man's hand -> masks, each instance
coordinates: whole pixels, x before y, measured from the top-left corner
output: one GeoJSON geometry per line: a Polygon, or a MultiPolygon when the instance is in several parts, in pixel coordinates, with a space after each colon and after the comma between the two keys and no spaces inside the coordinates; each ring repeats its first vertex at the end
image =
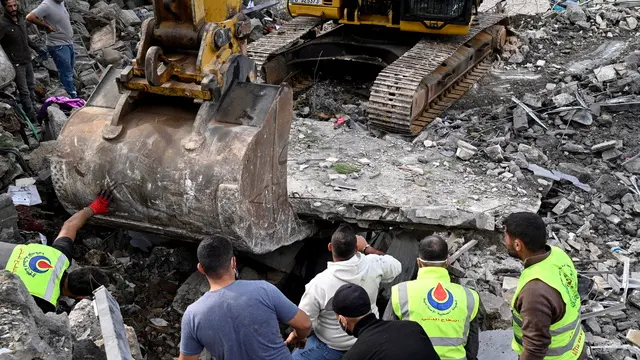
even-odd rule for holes
{"type": "Polygon", "coordinates": [[[294,348],[296,348],[303,349],[305,346],[307,338],[300,338],[297,334],[296,330],[293,330],[288,337],[285,342],[288,345],[294,346],[294,348]]]}
{"type": "Polygon", "coordinates": [[[357,243],[357,251],[359,252],[363,252],[366,246],[367,247],[369,245],[365,238],[359,235],[356,235],[357,243]]]}
{"type": "Polygon", "coordinates": [[[94,215],[105,214],[109,212],[108,206],[112,202],[113,198],[111,191],[107,190],[101,190],[97,197],[88,207],[93,211],[94,215]]]}
{"type": "Polygon", "coordinates": [[[55,27],[54,29],[51,25],[47,24],[45,27],[45,28],[48,33],[56,32],[55,27]]]}

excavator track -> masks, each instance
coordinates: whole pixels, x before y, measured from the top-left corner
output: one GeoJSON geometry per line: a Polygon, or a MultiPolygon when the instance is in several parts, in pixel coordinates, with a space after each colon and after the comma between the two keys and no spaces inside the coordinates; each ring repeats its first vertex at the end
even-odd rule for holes
{"type": "Polygon", "coordinates": [[[295,44],[305,35],[323,22],[321,19],[313,17],[297,17],[285,24],[276,31],[248,45],[247,50],[248,55],[256,64],[259,84],[265,82],[262,66],[270,54],[277,52],[291,45],[295,44]]]}
{"type": "Polygon", "coordinates": [[[487,64],[481,59],[469,67],[462,76],[454,81],[425,104],[424,108],[418,116],[412,116],[412,109],[415,96],[423,79],[435,70],[447,59],[453,55],[462,46],[482,31],[506,18],[503,14],[490,14],[484,13],[477,17],[478,21],[473,24],[468,34],[464,36],[450,37],[442,37],[435,41],[430,38],[421,39],[416,45],[384,69],[377,77],[371,90],[368,109],[370,126],[389,132],[411,135],[417,134],[432,120],[444,111],[466,92],[488,69],[487,64]]]}

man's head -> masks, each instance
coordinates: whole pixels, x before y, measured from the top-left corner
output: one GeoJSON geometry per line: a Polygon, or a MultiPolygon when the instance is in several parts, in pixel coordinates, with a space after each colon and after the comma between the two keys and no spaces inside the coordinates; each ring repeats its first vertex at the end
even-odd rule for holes
{"type": "Polygon", "coordinates": [[[5,13],[9,14],[12,17],[16,17],[18,13],[19,5],[17,1],[18,0],[0,0],[3,6],[5,13]]]}
{"type": "Polygon", "coordinates": [[[368,295],[365,289],[360,286],[353,284],[344,284],[335,293],[331,301],[331,308],[335,313],[342,329],[349,335],[353,335],[354,328],[358,321],[367,315],[371,313],[371,303],[368,295]]]}
{"type": "Polygon", "coordinates": [[[197,267],[199,271],[207,276],[210,280],[216,280],[224,278],[228,276],[234,276],[236,267],[235,258],[233,254],[233,247],[230,240],[221,236],[212,236],[202,241],[199,245],[197,251],[197,257],[199,262],[197,267]]]}
{"type": "Polygon", "coordinates": [[[92,295],[93,291],[103,285],[107,287],[110,283],[108,275],[100,269],[95,267],[84,267],[68,272],[63,289],[63,295],[73,297],[89,296],[92,295]]]}
{"type": "Polygon", "coordinates": [[[447,267],[448,251],[448,244],[442,237],[435,235],[431,235],[420,241],[418,251],[419,249],[419,257],[417,260],[419,267],[433,266],[442,267],[447,267]]]}
{"type": "Polygon", "coordinates": [[[524,260],[530,256],[537,254],[545,250],[546,242],[546,227],[544,222],[541,217],[534,213],[528,212],[511,213],[504,221],[505,231],[505,242],[509,255],[524,260]]]}
{"type": "Polygon", "coordinates": [[[330,244],[327,246],[332,253],[334,261],[342,261],[347,260],[354,256],[357,250],[357,244],[356,233],[350,225],[346,224],[341,224],[335,232],[333,233],[330,244]]]}

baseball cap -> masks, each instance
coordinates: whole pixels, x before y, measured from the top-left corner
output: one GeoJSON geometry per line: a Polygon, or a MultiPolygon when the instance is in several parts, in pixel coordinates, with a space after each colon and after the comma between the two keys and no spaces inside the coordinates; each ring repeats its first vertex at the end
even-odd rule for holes
{"type": "Polygon", "coordinates": [[[371,311],[371,305],[369,297],[366,291],[360,286],[353,284],[344,284],[336,292],[333,297],[328,303],[327,310],[333,310],[335,313],[346,317],[355,318],[363,316],[367,314],[371,311]]]}

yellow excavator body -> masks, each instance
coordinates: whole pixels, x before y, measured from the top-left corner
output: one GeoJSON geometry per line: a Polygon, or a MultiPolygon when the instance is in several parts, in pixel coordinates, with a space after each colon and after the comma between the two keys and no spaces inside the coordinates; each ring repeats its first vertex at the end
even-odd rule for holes
{"type": "Polygon", "coordinates": [[[307,16],[321,18],[325,20],[333,20],[341,24],[356,25],[370,25],[397,29],[403,32],[411,32],[450,35],[464,35],[469,32],[473,18],[482,0],[358,0],[291,0],[287,5],[292,16],[307,16]]]}
{"type": "Polygon", "coordinates": [[[114,186],[115,208],[109,215],[95,217],[96,222],[115,227],[145,231],[180,239],[197,241],[208,235],[221,234],[231,239],[237,249],[255,253],[264,253],[309,236],[313,229],[307,224],[299,221],[287,198],[287,145],[292,116],[292,90],[286,85],[255,84],[255,63],[246,56],[246,40],[251,30],[250,22],[240,10],[240,0],[154,0],[154,17],[143,22],[138,53],[131,66],[122,69],[108,68],[86,106],[71,115],[61,132],[51,162],[53,183],[59,200],[70,213],[85,207],[101,187],[114,186]]]}

